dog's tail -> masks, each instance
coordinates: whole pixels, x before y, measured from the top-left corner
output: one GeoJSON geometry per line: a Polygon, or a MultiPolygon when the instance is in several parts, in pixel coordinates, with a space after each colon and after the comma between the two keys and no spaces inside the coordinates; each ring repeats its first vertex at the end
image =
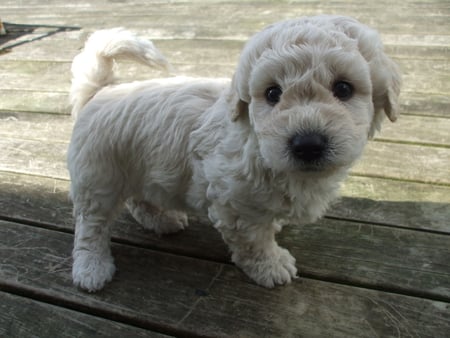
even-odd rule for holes
{"type": "Polygon", "coordinates": [[[169,70],[170,66],[168,62],[158,49],[154,46],[152,42],[137,37],[130,32],[121,28],[116,28],[98,31],[91,35],[86,43],[83,51],[74,58],[72,65],[72,83],[70,91],[70,102],[72,106],[72,116],[76,117],[85,104],[102,88],[114,82],[114,74],[113,70],[114,60],[120,58],[133,60],[149,66],[158,67],[169,70]]]}

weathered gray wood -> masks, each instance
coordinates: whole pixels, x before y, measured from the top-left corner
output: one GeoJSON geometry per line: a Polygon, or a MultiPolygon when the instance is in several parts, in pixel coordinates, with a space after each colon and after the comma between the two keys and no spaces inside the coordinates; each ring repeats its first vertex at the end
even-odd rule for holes
{"type": "MultiPolygon", "coordinates": [[[[374,178],[358,177],[350,177],[344,184],[341,201],[332,207],[328,212],[328,216],[366,222],[388,224],[407,228],[428,230],[442,232],[450,232],[450,225],[448,221],[450,217],[450,188],[442,186],[436,186],[407,182],[401,182],[374,178]]],[[[71,214],[71,207],[68,197],[69,182],[65,180],[0,172],[0,210],[2,215],[47,223],[62,224],[71,229],[72,225],[71,214]]]]}
{"type": "Polygon", "coordinates": [[[71,236],[53,231],[39,229],[1,221],[0,251],[1,255],[0,283],[5,286],[26,292],[37,292],[43,297],[54,298],[109,316],[133,323],[137,321],[150,326],[155,324],[183,332],[216,336],[229,335],[243,337],[280,336],[324,336],[345,337],[356,333],[363,337],[405,335],[444,337],[450,328],[449,303],[409,297],[302,278],[295,281],[292,285],[271,290],[264,289],[256,286],[234,267],[207,261],[159,253],[149,250],[114,244],[113,250],[119,270],[113,282],[98,294],[87,294],[77,290],[70,283],[70,260],[71,236]]]}
{"type": "MultiPolygon", "coordinates": [[[[67,112],[67,91],[69,84],[69,65],[64,65],[61,71],[55,63],[56,59],[69,62],[78,51],[88,33],[85,28],[81,31],[71,31],[59,33],[50,37],[17,47],[14,51],[3,56],[5,60],[9,59],[14,63],[25,55],[33,60],[45,58],[52,61],[47,65],[35,62],[26,64],[17,71],[7,71],[9,63],[4,63],[2,71],[5,80],[1,83],[10,85],[1,92],[0,109],[10,111],[14,110],[57,113],[67,112]],[[34,90],[23,96],[21,85],[24,81],[27,85],[26,90],[34,90]],[[65,50],[64,58],[56,56],[61,49],[65,50]],[[45,92],[53,88],[56,93],[45,92]],[[41,84],[46,83],[45,91],[41,84]],[[30,72],[30,66],[36,68],[30,72]]],[[[235,24],[231,21],[221,24],[215,20],[214,25],[226,28],[224,36],[207,40],[188,29],[180,29],[179,20],[165,20],[164,24],[176,23],[174,29],[184,32],[174,42],[175,32],[165,41],[156,41],[175,64],[180,74],[210,76],[231,76],[241,46],[251,33],[260,29],[261,23],[270,17],[270,22],[275,21],[274,12],[294,14],[278,6],[274,7],[271,3],[261,4],[266,10],[256,11],[255,19],[249,19],[239,4],[225,4],[228,11],[234,11],[233,20],[239,20],[239,24],[235,24]],[[242,23],[246,20],[257,20],[255,30],[242,23]],[[246,29],[246,35],[239,33],[233,37],[229,34],[239,29],[246,29]],[[228,27],[234,27],[232,32],[228,27]]],[[[393,52],[406,46],[410,52],[398,58],[404,73],[404,85],[402,99],[402,112],[406,113],[448,116],[449,104],[447,95],[449,79],[447,63],[449,41],[446,35],[420,35],[416,24],[414,30],[416,35],[394,34],[383,34],[385,42],[393,52]],[[435,48],[439,50],[428,57],[431,61],[423,59],[424,47],[429,54],[435,48]],[[414,60],[417,49],[420,61],[414,60]],[[410,94],[422,91],[420,96],[410,94]],[[426,101],[420,102],[426,92],[426,101]]],[[[206,6],[179,4],[172,7],[166,4],[159,4],[148,9],[157,13],[158,20],[145,20],[146,27],[135,27],[136,20],[128,21],[126,26],[137,29],[141,35],[159,39],[164,38],[158,28],[164,15],[191,15],[191,11],[202,12],[206,6]],[[194,7],[199,6],[200,11],[194,7]]],[[[428,25],[429,19],[424,20],[427,27],[446,27],[448,8],[435,5],[410,3],[401,11],[406,15],[404,11],[411,7],[421,17],[432,16],[435,25],[428,25]],[[445,21],[441,26],[436,24],[439,16],[445,21]]],[[[146,69],[131,75],[124,69],[124,80],[151,77],[157,74],[146,69]]],[[[202,20],[209,17],[206,13],[198,18],[187,21],[191,27],[207,30],[202,20]]],[[[370,10],[370,18],[378,18],[383,22],[397,21],[387,19],[384,5],[377,4],[374,8],[379,8],[384,12],[382,16],[374,16],[370,10]]],[[[63,9],[58,15],[63,17],[66,6],[56,1],[63,9]]],[[[90,19],[96,14],[89,5],[90,19]]],[[[100,28],[100,24],[86,29],[91,31],[100,28]]],[[[337,8],[345,7],[345,3],[336,3],[337,8]]],[[[131,11],[137,10],[132,5],[125,7],[131,11]]],[[[121,13],[123,5],[117,3],[112,6],[119,6],[121,13]]],[[[81,10],[84,16],[88,14],[85,8],[81,10]]],[[[368,22],[376,26],[378,22],[368,22]]],[[[134,6],[141,6],[137,1],[134,6]]],[[[307,6],[317,6],[311,3],[307,6]]]]}
{"type": "Polygon", "coordinates": [[[328,215],[348,219],[401,226],[407,228],[426,229],[444,232],[450,232],[450,187],[375,178],[351,176],[344,182],[341,201],[329,210],[328,215]]]}
{"type": "Polygon", "coordinates": [[[68,173],[65,160],[67,147],[67,143],[49,143],[41,141],[35,141],[15,139],[6,139],[0,138],[0,147],[2,151],[0,154],[0,170],[21,173],[25,173],[63,179],[68,179],[68,173]]]}
{"type": "MultiPolygon", "coordinates": [[[[450,94],[449,51],[450,7],[448,1],[339,1],[328,2],[295,0],[290,2],[219,0],[130,1],[84,0],[71,4],[61,0],[19,2],[4,0],[0,4],[1,17],[5,22],[42,25],[12,41],[12,34],[0,39],[0,47],[22,41],[26,43],[0,54],[0,217],[0,282],[0,289],[40,300],[8,301],[16,317],[0,314],[0,336],[3,322],[23,323],[28,313],[39,311],[43,324],[53,322],[56,330],[73,309],[101,316],[105,319],[87,316],[97,322],[111,320],[177,335],[191,333],[208,335],[251,336],[402,336],[447,337],[450,330],[450,222],[449,121],[450,94]],[[82,46],[88,34],[100,28],[123,26],[153,40],[174,64],[180,74],[198,76],[231,76],[240,50],[249,36],[267,24],[285,18],[319,13],[335,13],[352,15],[380,31],[387,52],[399,63],[404,75],[404,85],[400,101],[402,117],[397,124],[386,123],[376,142],[371,142],[364,158],[344,185],[342,199],[323,220],[313,225],[285,228],[277,240],[296,256],[302,277],[290,286],[269,291],[255,286],[235,267],[228,264],[229,253],[220,236],[212,227],[193,219],[187,231],[160,238],[142,230],[125,212],[113,227],[114,250],[119,271],[112,284],[99,294],[89,295],[73,289],[70,279],[70,256],[73,228],[64,153],[73,124],[69,118],[36,113],[68,114],[67,93],[70,83],[70,61],[82,46]],[[81,28],[50,35],[63,26],[81,28]],[[41,302],[49,302],[72,310],[64,310],[41,302]],[[4,221],[13,220],[31,225],[25,226],[4,221]]],[[[123,81],[155,77],[163,74],[129,63],[121,63],[119,70],[123,81]]],[[[78,317],[74,315],[66,323],[68,333],[81,331],[78,317]]],[[[0,292],[0,310],[5,302],[0,292]]]]}
{"type": "MultiPolygon", "coordinates": [[[[14,138],[18,136],[23,139],[44,141],[51,142],[69,142],[74,122],[71,117],[52,114],[31,114],[15,112],[0,112],[0,136],[6,138],[14,138]]],[[[450,119],[445,118],[414,116],[404,115],[395,123],[390,123],[387,119],[382,127],[382,131],[375,136],[377,140],[425,145],[450,146],[450,119]]]]}
{"type": "Polygon", "coordinates": [[[381,133],[377,134],[375,139],[379,140],[395,142],[405,142],[425,145],[450,146],[450,118],[445,118],[422,116],[417,116],[403,115],[394,123],[390,123],[386,118],[386,122],[382,126],[381,133]]]}
{"type": "Polygon", "coordinates": [[[350,284],[360,284],[390,290],[402,291],[433,298],[445,297],[450,300],[450,250],[449,246],[450,236],[446,236],[393,228],[325,219],[314,224],[301,227],[292,226],[284,230],[279,237],[279,243],[290,250],[297,259],[300,271],[318,278],[328,278],[350,284]]]}
{"type": "Polygon", "coordinates": [[[380,177],[426,183],[450,185],[450,168],[449,164],[450,154],[450,148],[445,148],[431,147],[416,145],[408,145],[385,142],[370,142],[366,148],[363,157],[351,171],[355,175],[363,176],[380,177]]]}
{"type": "Polygon", "coordinates": [[[406,92],[419,92],[435,94],[444,94],[450,92],[450,69],[448,65],[448,60],[439,61],[437,60],[397,60],[402,73],[403,79],[403,85],[402,90],[406,92]]]}
{"type": "Polygon", "coordinates": [[[31,221],[43,224],[52,224],[62,229],[73,230],[72,209],[72,205],[69,199],[69,182],[66,180],[61,180],[36,176],[30,176],[0,172],[0,215],[4,218],[6,217],[31,221]]]}
{"type": "MultiPolygon", "coordinates": [[[[450,120],[420,117],[405,117],[403,126],[401,120],[396,124],[385,123],[386,130],[379,134],[380,139],[393,142],[370,142],[363,158],[353,170],[354,174],[375,177],[384,177],[430,183],[450,184],[450,170],[447,162],[450,157],[450,148],[445,148],[424,146],[420,144],[435,144],[448,146],[450,142],[448,131],[450,120]],[[392,143],[396,141],[418,143],[411,145],[392,143]],[[401,171],[400,168],[409,168],[401,171]]],[[[8,171],[29,173],[62,178],[68,178],[65,160],[67,145],[71,132],[73,122],[70,117],[63,118],[54,116],[44,116],[37,118],[32,115],[7,113],[0,115],[0,143],[4,150],[0,155],[0,169],[8,171]],[[18,134],[22,139],[16,139],[18,134]]]]}
{"type": "MultiPolygon", "coordinates": [[[[243,41],[215,41],[193,40],[189,37],[179,43],[170,41],[158,41],[157,45],[162,44],[162,48],[176,65],[180,62],[178,72],[187,75],[220,76],[230,76],[234,70],[234,64],[243,41]],[[222,67],[217,67],[218,62],[222,67]],[[206,47],[207,43],[211,47],[206,47]]],[[[436,99],[448,82],[448,73],[446,65],[448,46],[448,42],[443,41],[442,49],[438,54],[443,59],[435,64],[427,62],[423,63],[414,61],[414,53],[410,53],[408,59],[398,61],[405,62],[405,77],[402,101],[407,102],[411,101],[404,95],[415,88],[427,91],[427,101],[428,105],[436,100],[429,98],[432,93],[436,99]],[[432,73],[438,74],[442,79],[437,81],[433,81],[432,73]]],[[[66,101],[65,95],[60,102],[54,97],[48,97],[45,92],[40,92],[43,83],[50,87],[55,83],[58,87],[57,91],[67,90],[69,83],[69,65],[64,66],[65,73],[58,71],[58,67],[53,68],[49,65],[37,76],[28,75],[31,88],[35,85],[37,92],[29,94],[30,99],[28,103],[33,111],[39,111],[60,112],[65,111],[66,101]],[[53,100],[44,109],[39,103],[43,100],[53,100]],[[41,76],[51,76],[51,81],[42,81],[41,76]]],[[[13,52],[1,57],[9,57],[13,60],[18,60],[25,54],[29,58],[40,60],[47,52],[53,62],[61,58],[52,57],[52,48],[57,53],[63,48],[66,52],[63,60],[69,62],[81,47],[88,32],[71,32],[59,33],[67,37],[77,34],[78,39],[59,39],[57,35],[15,48],[13,52]]],[[[23,110],[25,96],[15,93],[10,86],[8,91],[4,91],[1,109],[8,110],[18,109],[23,110]]],[[[3,69],[4,76],[9,80],[1,83],[18,82],[21,73],[10,75],[3,69]]],[[[414,37],[401,37],[399,41],[394,41],[396,48],[401,48],[401,42],[410,40],[414,37]]],[[[141,68],[139,73],[143,72],[142,76],[146,78],[154,74],[141,68]]],[[[440,110],[440,114],[447,114],[448,102],[440,110]]],[[[33,63],[37,69],[42,68],[39,63],[33,63]]],[[[442,97],[434,104],[439,104],[446,96],[442,97]]],[[[139,34],[146,36],[145,31],[139,30],[139,34]]],[[[404,111],[408,112],[410,106],[406,105],[404,111]]],[[[432,56],[433,62],[436,62],[436,56],[432,56]]],[[[426,45],[427,41],[417,43],[426,45]]],[[[24,67],[25,72],[30,67],[24,67]]],[[[133,78],[140,76],[135,74],[133,78]]]]}
{"type": "MultiPolygon", "coordinates": [[[[67,92],[70,85],[70,62],[6,61],[0,64],[0,71],[5,82],[0,85],[0,89],[24,89],[38,91],[42,90],[42,83],[46,84],[45,89],[57,92],[67,92]]],[[[405,59],[398,62],[403,74],[403,92],[416,92],[436,94],[444,94],[450,91],[450,72],[446,60],[411,60],[405,59]]],[[[219,77],[231,77],[234,72],[239,52],[234,55],[223,53],[223,48],[215,50],[209,49],[210,55],[193,58],[202,52],[190,53],[188,49],[178,51],[170,50],[165,53],[176,69],[175,73],[181,75],[219,77]],[[228,56],[222,58],[224,54],[228,56]]],[[[150,68],[132,64],[121,64],[120,72],[123,82],[146,79],[164,76],[162,72],[156,72],[150,68]]]]}
{"type": "MultiPolygon", "coordinates": [[[[237,40],[198,39],[194,38],[184,39],[161,39],[157,38],[152,41],[169,58],[172,63],[228,64],[234,65],[241,50],[248,38],[237,40]],[[216,50],[222,51],[219,55],[216,50]]],[[[63,32],[14,48],[12,52],[3,54],[2,61],[28,61],[51,62],[71,62],[74,56],[79,52],[87,38],[92,32],[102,27],[95,27],[91,29],[72,30],[63,32]],[[63,48],[65,53],[60,53],[63,48]]],[[[423,42],[413,45],[400,44],[398,40],[391,44],[384,41],[385,52],[399,62],[403,59],[412,60],[429,60],[446,61],[448,57],[448,44],[443,44],[427,45],[423,42]]],[[[123,26],[137,32],[141,37],[150,39],[150,36],[139,30],[133,29],[132,23],[123,26]]]]}
{"type": "Polygon", "coordinates": [[[79,312],[18,296],[6,293],[0,291],[0,336],[5,337],[66,337],[70,338],[79,337],[111,337],[115,336],[122,337],[157,337],[162,338],[168,336],[121,323],[96,317],[79,312]]]}
{"type": "MultiPolygon", "coordinates": [[[[401,182],[374,178],[358,177],[349,177],[344,184],[342,193],[343,199],[329,210],[328,215],[358,221],[396,225],[397,226],[443,232],[450,232],[450,225],[448,221],[450,217],[450,188],[442,186],[436,186],[407,182],[401,182]]],[[[71,225],[71,208],[68,198],[68,189],[69,183],[65,180],[0,172],[0,179],[1,207],[3,216],[22,218],[44,222],[71,225]]]]}
{"type": "Polygon", "coordinates": [[[6,139],[17,138],[36,141],[41,141],[51,143],[68,143],[71,136],[74,122],[73,118],[67,115],[43,114],[12,112],[0,112],[0,138],[6,139]]]}
{"type": "MultiPolygon", "coordinates": [[[[59,2],[54,3],[59,15],[52,14],[44,7],[36,5],[30,6],[33,10],[29,10],[24,13],[21,19],[34,24],[71,25],[85,26],[132,23],[143,28],[153,25],[158,27],[157,31],[158,35],[171,37],[178,36],[220,37],[230,33],[231,26],[233,35],[245,34],[250,29],[259,28],[273,21],[302,15],[314,15],[323,13],[352,15],[382,30],[393,31],[398,34],[411,32],[412,24],[406,20],[398,20],[395,12],[401,12],[414,21],[414,27],[416,34],[446,34],[445,26],[448,21],[445,15],[448,11],[447,7],[432,6],[408,2],[403,2],[396,6],[392,3],[387,1],[369,5],[362,3],[358,6],[344,1],[329,3],[310,2],[306,5],[281,3],[274,6],[272,2],[223,2],[216,4],[194,3],[154,3],[142,13],[142,6],[146,3],[141,1],[130,3],[111,3],[102,6],[101,2],[94,6],[87,2],[79,2],[76,7],[66,8],[59,2]],[[213,21],[209,20],[212,16],[220,20],[217,24],[213,21]],[[430,27],[429,22],[431,18],[437,24],[430,27]],[[172,16],[173,20],[162,20],[166,16],[172,16]],[[385,12],[386,5],[390,7],[391,11],[385,12]],[[221,17],[216,15],[220,9],[221,17]],[[98,20],[106,17],[110,20],[98,20]],[[256,15],[248,15],[249,11],[256,15]]],[[[3,15],[16,21],[20,13],[8,6],[3,15]]]]}
{"type": "MultiPolygon", "coordinates": [[[[370,142],[367,147],[362,158],[352,170],[352,173],[359,176],[380,177],[427,183],[434,183],[446,185],[450,185],[450,170],[447,162],[450,157],[450,148],[444,148],[381,142],[370,142]],[[406,168],[409,170],[401,170],[406,168]]],[[[3,150],[0,154],[0,170],[40,175],[57,178],[68,178],[68,173],[66,167],[66,157],[67,143],[51,143],[39,141],[16,139],[18,138],[6,139],[1,138],[0,146],[3,150]]]]}
{"type": "MultiPolygon", "coordinates": [[[[369,285],[419,294],[425,294],[431,297],[446,297],[450,300],[450,230],[447,226],[448,235],[427,233],[354,222],[348,222],[327,218],[315,224],[300,227],[294,225],[286,227],[279,237],[280,243],[290,250],[298,260],[301,273],[318,278],[326,278],[358,284],[369,285]]],[[[71,207],[64,191],[67,187],[65,182],[52,181],[48,187],[38,180],[20,188],[15,180],[8,184],[0,184],[0,214],[14,218],[44,223],[46,227],[72,232],[71,207]]],[[[217,231],[209,223],[202,223],[192,219],[188,229],[176,235],[159,237],[144,231],[126,212],[114,226],[113,237],[115,241],[194,257],[225,262],[229,261],[228,250],[217,231]]],[[[359,213],[364,214],[365,201],[349,199],[345,202],[355,208],[362,207],[359,213]]],[[[390,207],[386,201],[386,209],[401,209],[401,202],[390,207]]],[[[408,221],[410,217],[405,217],[404,222],[408,221]]],[[[440,212],[445,216],[445,210],[440,212]]]]}
{"type": "MultiPolygon", "coordinates": [[[[68,92],[29,91],[25,90],[5,89],[0,89],[0,111],[15,112],[13,111],[42,113],[61,114],[70,114],[70,109],[68,103],[68,92]]],[[[427,116],[434,116],[448,118],[450,111],[450,97],[445,95],[427,93],[424,97],[419,93],[408,93],[403,92],[401,96],[400,107],[401,114],[405,115],[409,114],[427,116]]],[[[217,70],[217,66],[208,66],[203,69],[196,69],[200,67],[186,65],[178,68],[179,75],[192,76],[218,76],[227,77],[231,75],[234,67],[217,70]]],[[[68,83],[62,86],[69,87],[68,83]]]]}
{"type": "Polygon", "coordinates": [[[42,91],[32,91],[8,89],[4,89],[0,91],[0,111],[18,111],[42,113],[68,114],[70,111],[68,103],[68,92],[57,92],[45,91],[45,87],[43,87],[42,91]]]}
{"type": "Polygon", "coordinates": [[[437,116],[444,117],[448,118],[450,110],[450,96],[448,95],[430,94],[423,96],[419,94],[409,93],[402,93],[400,97],[401,103],[401,112],[406,113],[418,115],[437,116]]]}

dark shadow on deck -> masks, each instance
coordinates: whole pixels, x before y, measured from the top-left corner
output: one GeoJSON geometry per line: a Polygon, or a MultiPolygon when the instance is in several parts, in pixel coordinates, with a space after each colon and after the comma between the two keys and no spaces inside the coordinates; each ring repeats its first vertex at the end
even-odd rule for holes
{"type": "Polygon", "coordinates": [[[0,55],[8,52],[12,49],[21,45],[34,42],[35,41],[40,40],[58,33],[70,31],[79,30],[82,28],[78,27],[64,26],[44,25],[22,24],[18,24],[3,22],[4,26],[6,30],[7,34],[0,36],[0,55]],[[21,39],[18,41],[16,40],[21,39]]]}

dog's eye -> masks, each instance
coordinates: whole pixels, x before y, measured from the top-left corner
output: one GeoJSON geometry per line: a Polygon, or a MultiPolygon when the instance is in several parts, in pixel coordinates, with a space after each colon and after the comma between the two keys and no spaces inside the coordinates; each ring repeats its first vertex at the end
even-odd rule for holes
{"type": "Polygon", "coordinates": [[[282,89],[278,86],[274,86],[267,88],[265,92],[265,97],[268,103],[272,105],[274,105],[280,101],[280,98],[282,94],[282,89]]]}
{"type": "Polygon", "coordinates": [[[333,93],[335,97],[342,101],[346,101],[350,99],[353,95],[354,90],[353,86],[349,83],[344,81],[338,81],[334,83],[333,88],[333,93]]]}

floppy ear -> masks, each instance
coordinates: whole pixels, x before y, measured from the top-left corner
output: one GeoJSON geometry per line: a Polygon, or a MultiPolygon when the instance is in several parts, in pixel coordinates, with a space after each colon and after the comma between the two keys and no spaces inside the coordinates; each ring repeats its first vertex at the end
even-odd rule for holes
{"type": "Polygon", "coordinates": [[[230,107],[230,113],[231,119],[233,122],[238,120],[240,117],[247,116],[248,114],[248,103],[244,101],[241,99],[235,84],[236,78],[237,77],[234,77],[231,84],[230,91],[227,98],[228,103],[230,107]]]}
{"type": "Polygon", "coordinates": [[[231,110],[231,119],[233,122],[238,120],[241,117],[248,115],[248,103],[245,102],[238,97],[237,92],[232,98],[230,102],[231,110]]]}
{"type": "Polygon", "coordinates": [[[374,136],[375,132],[380,130],[382,120],[384,119],[384,114],[388,117],[391,122],[395,122],[399,115],[399,104],[398,100],[400,92],[401,82],[401,76],[398,68],[396,64],[381,51],[378,56],[369,62],[373,88],[373,93],[374,115],[369,134],[370,139],[374,136]]]}
{"type": "Polygon", "coordinates": [[[353,19],[344,17],[334,17],[334,22],[336,26],[348,36],[357,41],[359,51],[364,58],[368,63],[370,69],[370,73],[373,91],[372,98],[374,109],[374,115],[369,132],[369,138],[373,137],[374,133],[380,129],[381,123],[385,115],[393,122],[398,118],[399,110],[398,98],[400,93],[401,77],[399,70],[396,64],[384,53],[382,44],[378,33],[374,30],[364,25],[353,19]]]}

